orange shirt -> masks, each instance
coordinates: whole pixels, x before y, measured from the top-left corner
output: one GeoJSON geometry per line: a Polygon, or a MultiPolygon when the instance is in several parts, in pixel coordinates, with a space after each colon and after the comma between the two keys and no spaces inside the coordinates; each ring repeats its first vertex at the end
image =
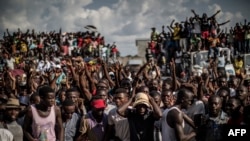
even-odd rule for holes
{"type": "Polygon", "coordinates": [[[216,47],[217,44],[221,42],[220,41],[219,38],[215,38],[209,37],[208,40],[210,43],[210,47],[216,47]]]}

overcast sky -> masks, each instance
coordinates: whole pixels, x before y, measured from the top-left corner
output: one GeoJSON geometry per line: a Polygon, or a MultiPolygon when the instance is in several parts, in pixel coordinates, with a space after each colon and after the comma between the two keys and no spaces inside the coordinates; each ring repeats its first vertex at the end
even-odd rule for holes
{"type": "Polygon", "coordinates": [[[192,16],[191,9],[195,10],[197,14],[202,15],[205,11],[209,16],[213,14],[218,10],[222,12],[216,17],[219,23],[223,22],[227,20],[231,20],[231,22],[225,26],[229,27],[235,25],[236,22],[242,22],[243,24],[245,17],[250,22],[250,13],[248,10],[250,2],[249,0],[174,0],[1,0],[0,3],[1,11],[0,30],[1,36],[7,27],[11,32],[16,31],[18,27],[23,31],[34,28],[37,31],[45,31],[56,30],[58,31],[61,26],[63,32],[85,31],[84,26],[90,24],[95,25],[100,33],[105,36],[106,42],[111,43],[116,42],[117,45],[123,56],[129,54],[133,55],[136,54],[135,39],[144,38],[149,38],[151,27],[155,27],[159,32],[162,25],[169,25],[172,20],[181,21],[185,20],[188,17],[192,16]]]}

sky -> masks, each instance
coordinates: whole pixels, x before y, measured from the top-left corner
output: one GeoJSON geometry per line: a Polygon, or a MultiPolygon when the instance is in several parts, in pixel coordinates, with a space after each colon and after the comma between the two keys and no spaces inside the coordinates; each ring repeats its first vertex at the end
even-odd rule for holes
{"type": "Polygon", "coordinates": [[[115,42],[122,56],[130,55],[134,55],[138,52],[135,43],[135,39],[145,39],[150,37],[151,27],[156,27],[157,32],[160,32],[162,25],[166,26],[170,24],[173,19],[177,22],[183,21],[188,17],[193,16],[191,9],[195,10],[197,14],[201,15],[206,12],[209,17],[218,10],[222,10],[216,17],[219,23],[229,20],[231,21],[222,27],[227,28],[234,26],[236,22],[240,22],[244,23],[244,19],[250,20],[250,12],[248,12],[250,1],[248,0],[169,0],[0,0],[0,6],[1,10],[0,15],[0,36],[2,36],[4,31],[8,28],[10,32],[14,32],[19,28],[23,31],[30,29],[35,29],[35,31],[50,31],[54,30],[58,31],[61,27],[63,32],[70,32],[85,31],[84,26],[89,25],[95,25],[100,33],[105,37],[106,44],[115,42]]]}

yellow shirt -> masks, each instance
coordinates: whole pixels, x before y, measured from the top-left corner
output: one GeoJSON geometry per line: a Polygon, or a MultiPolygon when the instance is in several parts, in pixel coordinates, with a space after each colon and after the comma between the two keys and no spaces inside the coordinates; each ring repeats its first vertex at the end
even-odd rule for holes
{"type": "Polygon", "coordinates": [[[178,27],[174,27],[173,31],[174,29],[173,34],[173,39],[175,40],[179,40],[180,38],[179,31],[180,33],[180,28],[178,27]]]}
{"type": "Polygon", "coordinates": [[[241,60],[236,59],[234,64],[235,68],[235,70],[236,74],[240,74],[241,72],[241,70],[243,66],[243,61],[241,60]]]}

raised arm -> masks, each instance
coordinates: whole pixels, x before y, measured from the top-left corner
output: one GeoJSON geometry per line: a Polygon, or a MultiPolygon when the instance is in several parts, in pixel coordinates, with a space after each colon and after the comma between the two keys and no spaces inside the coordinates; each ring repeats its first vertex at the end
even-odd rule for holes
{"type": "Polygon", "coordinates": [[[174,27],[173,28],[173,23],[176,21],[174,20],[173,19],[170,25],[170,28],[173,29],[174,27]]]}
{"type": "Polygon", "coordinates": [[[220,10],[217,11],[217,12],[210,17],[209,18],[209,19],[214,18],[216,18],[214,17],[222,11],[220,10]]]}
{"type": "Polygon", "coordinates": [[[191,11],[194,15],[195,16],[200,16],[197,14],[196,13],[192,8],[191,11]]]}
{"type": "Polygon", "coordinates": [[[218,24],[218,26],[221,26],[225,24],[230,22],[230,20],[226,20],[228,21],[218,24]]]}

